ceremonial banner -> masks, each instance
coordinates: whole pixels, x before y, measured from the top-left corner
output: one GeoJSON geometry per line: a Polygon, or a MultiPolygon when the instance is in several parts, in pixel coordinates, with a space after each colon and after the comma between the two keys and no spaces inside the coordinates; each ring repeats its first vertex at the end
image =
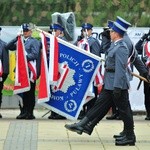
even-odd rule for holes
{"type": "Polygon", "coordinates": [[[58,39],[59,57],[59,78],[56,85],[52,85],[51,88],[51,96],[49,101],[45,103],[40,104],[51,110],[68,118],[69,119],[77,119],[80,112],[87,96],[90,86],[92,83],[100,66],[100,58],[77,47],[71,44],[60,39],[58,39]]]}

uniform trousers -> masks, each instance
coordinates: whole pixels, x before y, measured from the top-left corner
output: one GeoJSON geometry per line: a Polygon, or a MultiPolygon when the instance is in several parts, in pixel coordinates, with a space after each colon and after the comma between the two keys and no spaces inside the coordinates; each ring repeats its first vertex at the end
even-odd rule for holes
{"type": "Polygon", "coordinates": [[[30,85],[31,87],[29,91],[22,93],[23,107],[23,111],[30,114],[33,114],[33,110],[35,105],[35,87],[36,83],[30,82],[30,85]]]}
{"type": "Polygon", "coordinates": [[[121,97],[119,99],[115,99],[113,95],[113,91],[111,90],[109,90],[103,89],[99,97],[96,101],[94,106],[88,112],[86,115],[89,120],[91,121],[98,117],[100,122],[107,113],[111,107],[113,102],[114,102],[118,109],[120,114],[120,116],[124,124],[124,130],[133,131],[134,129],[134,125],[132,112],[131,107],[129,101],[128,90],[121,90],[121,97]]]}
{"type": "Polygon", "coordinates": [[[95,97],[85,104],[82,106],[85,107],[86,112],[84,113],[87,113],[94,105],[97,98],[98,93],[98,89],[95,85],[94,87],[94,91],[95,97]]]}
{"type": "Polygon", "coordinates": [[[150,117],[150,84],[146,82],[144,82],[144,91],[145,103],[144,101],[146,112],[147,112],[147,116],[150,117]]]}

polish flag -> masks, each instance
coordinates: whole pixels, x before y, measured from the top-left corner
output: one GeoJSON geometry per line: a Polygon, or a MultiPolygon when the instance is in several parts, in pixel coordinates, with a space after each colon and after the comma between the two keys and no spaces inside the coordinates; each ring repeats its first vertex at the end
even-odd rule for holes
{"type": "Polygon", "coordinates": [[[16,63],[15,78],[15,82],[14,89],[13,93],[16,94],[28,91],[30,90],[30,85],[29,76],[28,69],[27,60],[26,58],[24,45],[23,41],[22,36],[18,36],[17,46],[16,55],[16,63]]]}
{"type": "Polygon", "coordinates": [[[146,63],[145,63],[148,68],[149,76],[150,74],[150,41],[147,41],[144,46],[145,51],[148,58],[147,59],[146,63]]]}
{"type": "Polygon", "coordinates": [[[48,72],[47,58],[46,51],[47,51],[46,49],[47,45],[46,47],[47,44],[46,37],[44,34],[44,33],[41,32],[40,34],[42,42],[42,46],[41,57],[41,72],[40,70],[41,74],[39,80],[39,84],[38,99],[38,103],[45,102],[49,101],[50,93],[49,81],[48,72]]]}
{"type": "Polygon", "coordinates": [[[49,62],[49,80],[51,85],[56,84],[59,78],[59,71],[58,56],[59,58],[58,54],[59,56],[58,46],[58,42],[57,38],[53,35],[49,34],[50,42],[50,47],[49,51],[50,55],[49,62]]]}

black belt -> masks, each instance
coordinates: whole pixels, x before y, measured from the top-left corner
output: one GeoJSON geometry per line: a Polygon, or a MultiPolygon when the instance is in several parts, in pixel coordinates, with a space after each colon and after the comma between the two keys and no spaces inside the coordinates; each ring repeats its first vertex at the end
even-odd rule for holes
{"type": "Polygon", "coordinates": [[[115,72],[115,69],[109,68],[104,69],[107,71],[105,72],[115,72]]]}

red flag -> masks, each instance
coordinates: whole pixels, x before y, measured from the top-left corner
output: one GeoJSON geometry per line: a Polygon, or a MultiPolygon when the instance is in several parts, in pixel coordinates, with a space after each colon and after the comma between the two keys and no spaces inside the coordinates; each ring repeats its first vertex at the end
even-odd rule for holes
{"type": "Polygon", "coordinates": [[[16,55],[16,63],[15,78],[14,93],[15,94],[21,93],[27,91],[31,90],[30,89],[29,73],[28,72],[27,62],[25,52],[25,50],[22,38],[21,36],[18,36],[17,46],[16,55]]]}
{"type": "Polygon", "coordinates": [[[145,47],[146,54],[149,58],[150,56],[150,41],[147,41],[145,44],[144,49],[145,47]]]}
{"type": "Polygon", "coordinates": [[[148,58],[147,59],[146,63],[145,63],[148,68],[149,72],[150,75],[150,41],[147,41],[144,46],[145,51],[148,58]]]}
{"type": "Polygon", "coordinates": [[[50,34],[49,39],[50,37],[50,52],[49,67],[50,68],[49,75],[49,79],[51,84],[55,84],[59,78],[59,72],[58,57],[59,57],[58,54],[59,54],[58,49],[58,41],[56,37],[50,34]]]}
{"type": "Polygon", "coordinates": [[[2,61],[0,59],[0,81],[2,81],[2,76],[3,72],[2,61]]]}
{"type": "Polygon", "coordinates": [[[42,40],[42,44],[41,59],[41,74],[39,80],[39,86],[38,99],[38,103],[49,101],[50,91],[49,86],[48,71],[47,61],[46,50],[46,46],[47,48],[46,44],[47,44],[45,35],[43,34],[45,33],[40,33],[40,35],[42,40]]]}

